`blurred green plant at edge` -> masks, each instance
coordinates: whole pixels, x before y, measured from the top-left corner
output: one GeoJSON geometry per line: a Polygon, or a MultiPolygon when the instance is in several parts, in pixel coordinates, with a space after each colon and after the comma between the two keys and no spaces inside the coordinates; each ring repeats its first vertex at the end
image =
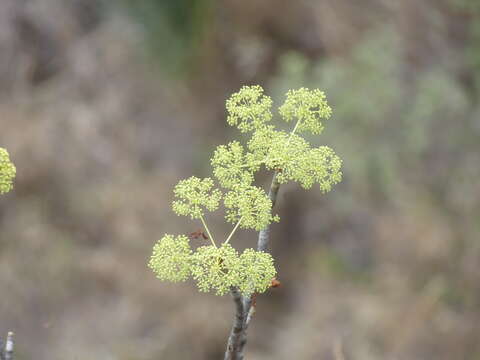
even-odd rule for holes
{"type": "Polygon", "coordinates": [[[0,148],[0,194],[6,193],[12,190],[13,186],[13,181],[16,175],[16,168],[10,159],[8,151],[4,148],[0,148]]]}

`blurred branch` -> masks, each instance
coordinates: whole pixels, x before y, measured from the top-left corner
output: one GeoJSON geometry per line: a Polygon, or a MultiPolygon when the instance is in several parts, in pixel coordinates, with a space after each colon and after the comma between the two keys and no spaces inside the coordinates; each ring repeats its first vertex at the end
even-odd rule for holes
{"type": "Polygon", "coordinates": [[[342,342],[341,338],[338,338],[335,342],[333,347],[333,351],[334,359],[337,360],[345,360],[345,357],[343,351],[342,342]]]}
{"type": "Polygon", "coordinates": [[[3,360],[13,360],[14,341],[13,340],[14,333],[12,332],[8,332],[7,337],[5,344],[5,347],[2,349],[0,349],[0,359],[3,360]]]}

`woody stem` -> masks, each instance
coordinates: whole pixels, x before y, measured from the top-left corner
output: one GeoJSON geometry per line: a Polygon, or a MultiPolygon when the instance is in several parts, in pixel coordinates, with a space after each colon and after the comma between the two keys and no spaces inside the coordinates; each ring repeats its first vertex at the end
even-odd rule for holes
{"type": "MultiPolygon", "coordinates": [[[[255,308],[252,305],[252,296],[242,296],[236,288],[232,288],[231,293],[236,306],[235,318],[229,338],[225,355],[224,360],[244,360],[244,350],[247,340],[247,330],[255,308]]],[[[264,230],[260,231],[257,246],[257,250],[267,252],[270,239],[270,224],[264,230]]],[[[277,179],[278,171],[275,171],[269,191],[269,197],[272,202],[272,210],[275,205],[280,185],[277,179]]]]}

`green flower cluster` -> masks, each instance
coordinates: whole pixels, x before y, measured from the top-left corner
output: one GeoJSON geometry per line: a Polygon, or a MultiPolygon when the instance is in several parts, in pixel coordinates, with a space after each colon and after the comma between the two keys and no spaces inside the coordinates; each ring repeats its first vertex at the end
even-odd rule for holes
{"type": "Polygon", "coordinates": [[[323,130],[323,126],[320,119],[327,119],[331,116],[332,110],[327,103],[325,94],[321,91],[317,89],[311,90],[305,88],[301,88],[297,90],[289,90],[286,95],[287,98],[285,102],[278,110],[285,121],[297,120],[297,131],[304,132],[310,132],[313,134],[320,134],[323,130]]]}
{"type": "Polygon", "coordinates": [[[13,187],[13,181],[16,175],[16,169],[14,165],[9,158],[9,154],[6,149],[0,147],[0,195],[9,192],[13,187]]]}
{"type": "Polygon", "coordinates": [[[149,267],[154,270],[160,280],[175,282],[183,281],[187,280],[190,275],[192,249],[190,247],[189,240],[186,236],[182,235],[176,237],[166,234],[162,239],[155,244],[151,258],[149,263],[149,267]]]}
{"type": "Polygon", "coordinates": [[[199,247],[194,253],[190,247],[189,240],[186,236],[179,236],[165,235],[154,247],[152,256],[148,266],[154,271],[159,279],[175,282],[184,281],[191,276],[197,283],[199,290],[205,292],[213,290],[217,295],[224,295],[233,287],[237,287],[243,294],[247,296],[255,292],[263,292],[270,286],[271,280],[275,277],[276,272],[271,255],[264,252],[259,252],[252,249],[246,249],[241,255],[229,244],[224,243],[219,247],[211,245],[199,247]]]}
{"type": "Polygon", "coordinates": [[[242,186],[248,186],[252,184],[254,180],[254,172],[259,170],[260,164],[257,165],[251,153],[246,154],[242,145],[238,141],[234,141],[226,145],[221,145],[217,147],[211,160],[211,164],[213,168],[213,174],[218,180],[221,186],[228,189],[233,189],[242,186]]]}
{"type": "Polygon", "coordinates": [[[255,186],[239,186],[237,189],[230,191],[225,195],[224,202],[226,209],[226,220],[230,223],[239,223],[240,228],[248,229],[252,229],[259,231],[265,228],[273,221],[279,221],[279,216],[272,216],[272,202],[266,194],[264,190],[255,186]]]}
{"type": "Polygon", "coordinates": [[[255,175],[262,167],[276,172],[276,180],[280,183],[295,181],[307,189],[318,183],[321,192],[327,192],[341,180],[341,159],[327,146],[313,147],[297,133],[306,132],[319,135],[323,129],[322,120],[328,119],[332,112],[322,91],[303,88],[289,91],[279,113],[286,122],[297,121],[290,133],[276,129],[270,122],[272,118],[271,108],[272,102],[260,86],[244,86],[226,102],[228,124],[236,127],[243,133],[251,133],[250,139],[243,145],[238,141],[218,146],[211,159],[214,177],[224,192],[217,188],[211,178],[200,179],[194,176],[180,181],[174,188],[175,199],[172,205],[173,211],[178,214],[201,220],[212,244],[191,250],[188,237],[167,235],[156,244],[149,265],[161,280],[183,281],[192,276],[201,291],[214,291],[221,296],[235,286],[245,295],[266,290],[276,273],[271,255],[248,248],[241,255],[228,243],[238,228],[260,230],[267,228],[271,222],[280,220],[278,216],[272,214],[272,201],[263,189],[254,185],[255,175]],[[205,211],[217,210],[223,200],[226,221],[235,225],[229,236],[217,247],[204,219],[205,211]]]}
{"type": "Polygon", "coordinates": [[[259,128],[267,122],[271,120],[272,116],[271,109],[272,101],[270,97],[263,95],[263,89],[259,86],[243,86],[239,92],[233,94],[226,102],[226,107],[228,112],[227,123],[233,126],[237,126],[242,133],[251,131],[259,128]]]}
{"type": "MultiPolygon", "coordinates": [[[[317,135],[323,131],[322,119],[329,119],[333,110],[328,106],[324,92],[317,89],[311,90],[304,88],[288,91],[285,102],[279,109],[279,113],[286,122],[297,120],[293,130],[289,133],[277,130],[265,121],[250,122],[247,115],[240,119],[238,114],[247,114],[244,101],[239,103],[238,99],[250,98],[250,102],[255,100],[262,104],[271,103],[265,100],[266,96],[259,96],[264,92],[257,87],[244,87],[230,99],[237,99],[230,102],[226,109],[237,121],[228,123],[241,127],[242,121],[252,124],[248,129],[254,131],[247,145],[246,151],[239,142],[231,143],[227,146],[219,146],[215,152],[212,161],[213,173],[221,185],[228,188],[241,187],[252,184],[255,172],[263,165],[269,170],[277,170],[277,180],[281,183],[292,181],[298,182],[302,187],[309,189],[317,182],[322,192],[330,191],[333,185],[341,181],[341,159],[335,154],[333,150],[325,146],[314,148],[302,137],[295,132],[310,132],[317,135]]],[[[256,103],[257,109],[261,105],[256,103]]]]}
{"type": "Polygon", "coordinates": [[[341,181],[342,174],[341,169],[342,161],[328,146],[321,146],[313,149],[308,142],[302,137],[292,133],[289,134],[283,131],[276,131],[271,127],[267,127],[254,133],[248,144],[249,149],[264,165],[268,170],[278,170],[277,179],[280,183],[285,183],[289,181],[294,181],[299,183],[303,188],[308,189],[312,187],[315,183],[319,184],[321,192],[327,192],[331,190],[332,186],[341,181]]]}
{"type": "Polygon", "coordinates": [[[201,179],[193,176],[188,179],[182,180],[174,187],[174,194],[179,200],[174,201],[172,205],[173,211],[179,215],[189,216],[193,219],[200,219],[204,214],[204,208],[210,211],[215,211],[218,207],[222,195],[219,189],[212,189],[214,185],[213,180],[209,178],[201,179]]]}

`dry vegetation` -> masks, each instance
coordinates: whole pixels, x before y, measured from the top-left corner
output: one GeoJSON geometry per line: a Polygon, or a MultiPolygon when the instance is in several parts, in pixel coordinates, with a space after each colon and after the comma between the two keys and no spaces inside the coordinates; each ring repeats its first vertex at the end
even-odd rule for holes
{"type": "MultiPolygon", "coordinates": [[[[170,190],[180,177],[205,174],[216,139],[230,137],[224,121],[224,99],[244,82],[262,83],[277,95],[300,85],[325,89],[335,114],[324,136],[344,160],[344,183],[326,196],[288,186],[282,189],[279,202],[282,223],[274,228],[273,247],[283,286],[258,300],[257,318],[250,331],[247,359],[436,359],[480,359],[480,301],[480,222],[480,138],[478,78],[479,41],[472,24],[480,22],[477,10],[453,1],[364,1],[298,1],[222,1],[206,9],[202,36],[193,40],[187,70],[176,79],[163,71],[162,54],[150,54],[138,17],[129,17],[126,8],[102,7],[95,0],[55,0],[35,1],[4,0],[0,1],[0,146],[8,148],[18,172],[15,192],[0,199],[0,281],[3,290],[0,305],[0,333],[16,331],[16,359],[221,359],[233,312],[230,299],[199,294],[191,284],[174,285],[158,282],[146,266],[153,244],[164,232],[191,233],[197,228],[185,228],[170,210],[170,190]]],[[[246,244],[253,245],[254,233],[242,233],[246,244]]]]}

